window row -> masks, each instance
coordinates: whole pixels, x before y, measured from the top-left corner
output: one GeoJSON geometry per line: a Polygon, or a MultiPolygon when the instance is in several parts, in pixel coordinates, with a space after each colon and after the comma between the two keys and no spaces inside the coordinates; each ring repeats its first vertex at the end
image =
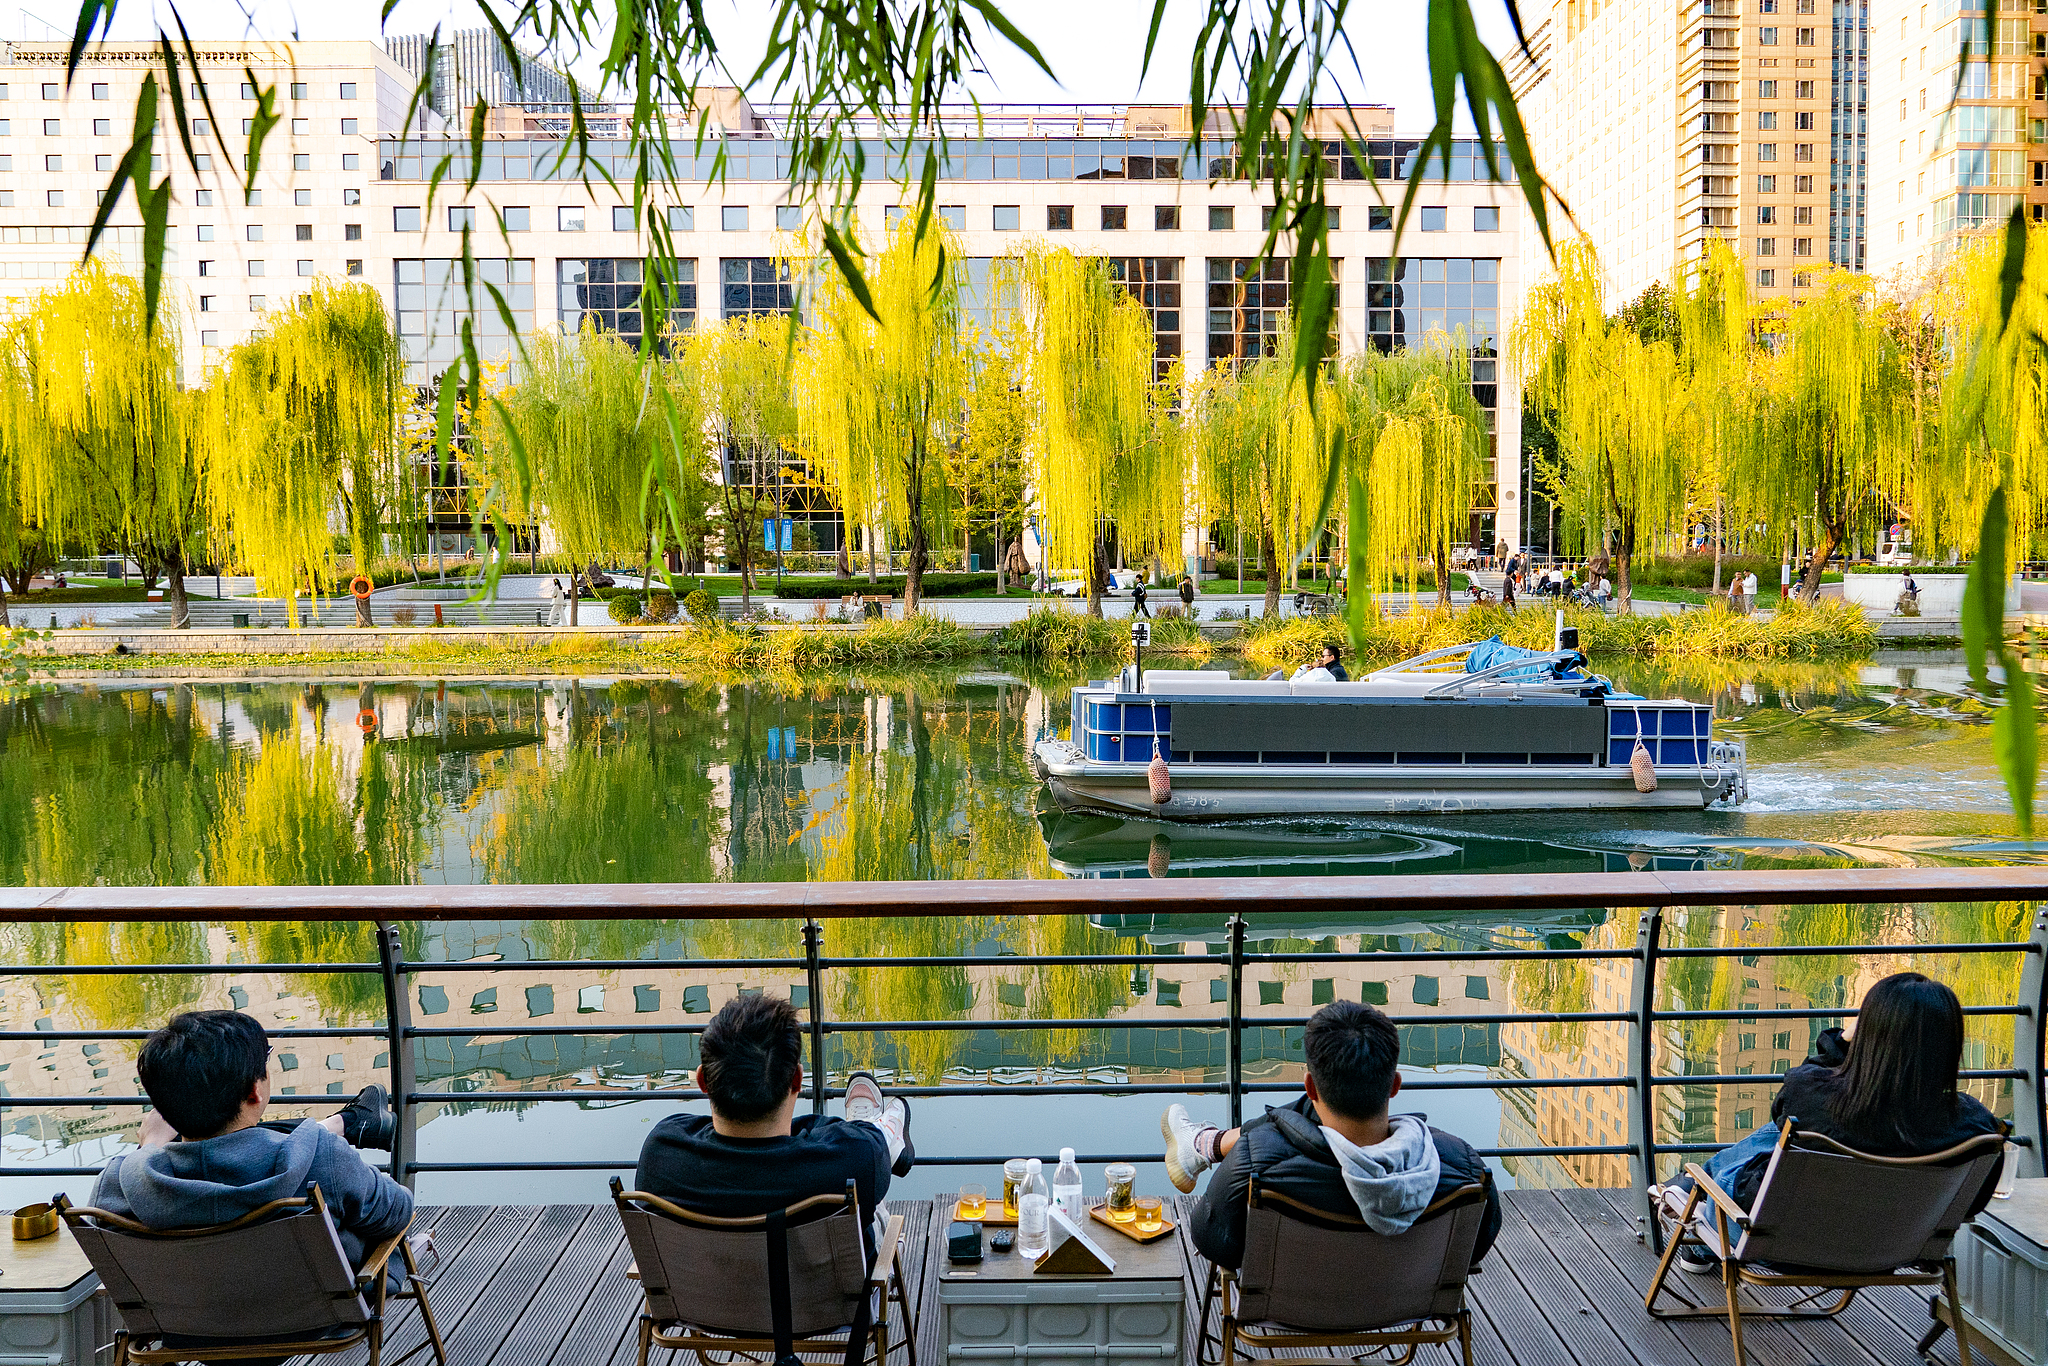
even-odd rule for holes
{"type": "MultiPolygon", "coordinates": [[[[114,121],[110,119],[94,119],[89,121],[93,136],[114,136],[114,121]]],[[[312,120],[304,118],[294,118],[289,121],[289,132],[295,136],[312,135],[312,120]]],[[[344,118],[339,121],[341,136],[360,136],[360,121],[355,118],[344,118]]],[[[191,120],[193,136],[208,137],[213,135],[210,121],[202,117],[191,120]]],[[[40,129],[45,136],[62,136],[62,119],[43,119],[40,129]]],[[[360,169],[360,153],[350,153],[344,169],[360,169]]],[[[255,119],[242,119],[240,132],[245,136],[253,134],[255,119]]],[[[0,135],[11,135],[11,120],[0,118],[0,135]]],[[[310,169],[310,162],[296,169],[310,169]]],[[[122,133],[125,137],[130,130],[124,126],[122,133]]]]}
{"type": "MultiPolygon", "coordinates": [[[[1762,268],[1755,271],[1756,283],[1761,288],[1772,288],[1776,286],[1776,271],[1772,268],[1762,268]]],[[[1810,288],[1813,282],[1812,272],[1801,270],[1791,273],[1790,281],[1793,288],[1810,288]]]]}
{"type": "MultiPolygon", "coordinates": [[[[532,206],[504,206],[495,210],[498,229],[507,232],[532,231],[532,206]]],[[[1450,231],[1452,210],[1444,206],[1423,206],[1417,210],[1417,227],[1424,232],[1450,231]]],[[[415,234],[424,230],[424,211],[419,205],[393,208],[393,231],[415,234]]],[[[580,232],[588,229],[589,209],[581,205],[557,207],[557,231],[580,232]]],[[[447,231],[458,232],[478,229],[477,208],[458,204],[445,208],[447,231]]],[[[992,208],[990,224],[993,231],[1021,231],[1022,206],[998,205],[992,208]]],[[[672,205],[664,210],[662,220],[669,232],[694,231],[694,207],[672,205]]],[[[1129,229],[1128,205],[1098,205],[1100,230],[1116,231],[1129,229]]],[[[1045,226],[1048,231],[1071,231],[1075,225],[1075,205],[1047,205],[1045,226]]],[[[1500,231],[1500,209],[1494,205],[1471,208],[1470,228],[1478,233],[1500,231]]],[[[750,227],[750,208],[743,206],[720,206],[720,226],[723,231],[747,231],[750,227]]],[[[620,205],[610,209],[612,231],[639,232],[640,216],[632,206],[620,205]]],[[[1154,205],[1153,229],[1166,231],[1179,230],[1182,222],[1180,205],[1154,205]]],[[[773,209],[777,231],[801,231],[804,211],[798,206],[777,206],[773,209]]],[[[1213,231],[1233,231],[1236,225],[1234,206],[1210,206],[1207,211],[1208,228],[1213,231]]],[[[943,204],[936,209],[939,221],[954,232],[967,230],[967,207],[943,204]]],[[[1396,211],[1390,206],[1371,206],[1368,211],[1368,231],[1393,231],[1396,211]]],[[[893,230],[909,209],[892,205],[884,210],[885,226],[893,230]]],[[[1340,210],[1333,206],[1328,211],[1330,228],[1340,228],[1340,210]]],[[[1270,228],[1272,208],[1261,208],[1261,231],[1270,228]]]]}
{"type": "MultiPolygon", "coordinates": [[[[1816,28],[1803,26],[1793,28],[1793,44],[1799,46],[1816,46],[1816,28]]],[[[1780,36],[1780,29],[1775,26],[1762,26],[1757,30],[1759,46],[1779,46],[1780,36]]]]}
{"type": "MultiPolygon", "coordinates": [[[[1790,254],[1795,257],[1810,257],[1814,255],[1812,237],[1798,237],[1791,239],[1790,254]]],[[[1760,257],[1776,256],[1778,239],[1765,237],[1756,239],[1755,244],[1755,254],[1760,257]]]]}

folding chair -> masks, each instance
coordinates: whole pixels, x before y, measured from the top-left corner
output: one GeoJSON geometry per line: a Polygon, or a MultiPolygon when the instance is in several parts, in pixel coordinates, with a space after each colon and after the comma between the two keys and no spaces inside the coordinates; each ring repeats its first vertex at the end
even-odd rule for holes
{"type": "Polygon", "coordinates": [[[1392,1237],[1376,1233],[1354,1214],[1320,1210],[1263,1188],[1255,1177],[1249,1188],[1244,1259],[1240,1269],[1213,1268],[1205,1296],[1200,1361],[1208,1363],[1207,1305],[1221,1297],[1221,1366],[1254,1359],[1261,1366],[1330,1366],[1330,1354],[1312,1350],[1303,1355],[1240,1358],[1241,1346],[1262,1350],[1338,1348],[1340,1357],[1374,1350],[1404,1348],[1387,1366],[1405,1366],[1423,1344],[1457,1342],[1464,1366],[1472,1366],[1470,1315],[1463,1296],[1486,1207],[1486,1187],[1470,1182],[1435,1201],[1406,1232],[1392,1237]]]}
{"type": "Polygon", "coordinates": [[[352,1268],[317,1184],[305,1196],[270,1202],[229,1223],[183,1230],[153,1230],[129,1218],[92,1207],[74,1207],[62,1194],[52,1200],[122,1316],[111,1366],[168,1366],[172,1363],[331,1354],[367,1344],[369,1366],[379,1366],[386,1328],[387,1263],[395,1250],[403,1259],[405,1287],[395,1297],[416,1300],[427,1336],[393,1362],[394,1366],[426,1348],[445,1366],[444,1348],[407,1234],[408,1226],[370,1250],[361,1269],[352,1268]]]}
{"type": "Polygon", "coordinates": [[[712,1353],[769,1352],[778,1363],[793,1362],[798,1351],[843,1353],[846,1366],[861,1366],[872,1343],[875,1366],[886,1366],[889,1353],[888,1304],[901,1305],[908,1366],[915,1366],[916,1327],[901,1266],[902,1215],[890,1215],[871,1265],[855,1184],[848,1180],[843,1193],[813,1196],[769,1215],[729,1218],[700,1215],[651,1194],[626,1190],[616,1177],[611,1184],[646,1301],[640,1320],[639,1364],[645,1366],[655,1345],[690,1352],[710,1366],[712,1353]]]}
{"type": "MultiPolygon", "coordinates": [[[[1677,1191],[1667,1188],[1657,1207],[1670,1239],[1644,1303],[1659,1318],[1728,1317],[1736,1366],[1746,1366],[1743,1320],[1834,1318],[1867,1286],[1942,1286],[1957,1332],[1960,1366],[1971,1366],[1971,1355],[1960,1313],[1951,1244],[1975,1197],[2003,1157],[2002,1135],[1980,1135],[1940,1152],[1912,1158],[1887,1158],[1857,1151],[1820,1134],[1798,1131],[1796,1118],[1787,1117],[1752,1207],[1746,1211],[1695,1162],[1685,1166],[1696,1186],[1679,1204],[1677,1191]],[[1674,1311],[1656,1306],[1680,1246],[1701,1245],[1722,1264],[1723,1305],[1703,1306],[1670,1289],[1688,1307],[1674,1311]],[[1785,1306],[1743,1305],[1739,1291],[1743,1286],[1807,1290],[1785,1306]],[[1842,1292],[1832,1306],[1817,1305],[1830,1290],[1842,1292]]],[[[1943,1330],[1938,1320],[1921,1344],[1924,1353],[1943,1330]]]]}

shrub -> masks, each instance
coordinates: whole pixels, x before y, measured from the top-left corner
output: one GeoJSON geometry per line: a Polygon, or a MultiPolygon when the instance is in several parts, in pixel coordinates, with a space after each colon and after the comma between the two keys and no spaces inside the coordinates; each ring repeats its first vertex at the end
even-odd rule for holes
{"type": "Polygon", "coordinates": [[[1122,656],[1129,651],[1128,629],[1124,624],[1051,607],[1033,609],[1023,619],[1004,628],[996,636],[997,649],[1033,658],[1079,658],[1093,656],[1122,656]]]}
{"type": "Polygon", "coordinates": [[[1185,614],[1176,611],[1162,611],[1152,630],[1152,641],[1150,649],[1157,652],[1206,657],[1214,651],[1212,645],[1201,633],[1197,624],[1185,614]]]}
{"type": "MultiPolygon", "coordinates": [[[[777,590],[777,596],[795,599],[835,599],[850,594],[889,594],[901,599],[904,595],[906,581],[904,575],[882,575],[871,586],[864,576],[845,579],[802,580],[786,577],[777,590]]],[[[925,597],[939,597],[994,592],[996,579],[992,572],[971,574],[953,573],[928,573],[923,576],[922,587],[925,597]]]]}
{"type": "Polygon", "coordinates": [[[618,624],[628,624],[639,620],[644,610],[644,603],[638,594],[623,591],[612,594],[607,601],[607,611],[611,620],[618,624]]]}
{"type": "Polygon", "coordinates": [[[414,625],[418,618],[418,609],[412,606],[400,606],[392,610],[390,615],[394,624],[403,627],[409,627],[414,625]]]}
{"type": "Polygon", "coordinates": [[[683,601],[682,607],[695,622],[715,622],[719,616],[719,601],[717,595],[705,588],[700,587],[687,595],[683,601]]]}
{"type": "Polygon", "coordinates": [[[648,596],[646,603],[646,618],[650,621],[664,624],[674,622],[678,615],[678,601],[671,592],[657,590],[648,596]]]}

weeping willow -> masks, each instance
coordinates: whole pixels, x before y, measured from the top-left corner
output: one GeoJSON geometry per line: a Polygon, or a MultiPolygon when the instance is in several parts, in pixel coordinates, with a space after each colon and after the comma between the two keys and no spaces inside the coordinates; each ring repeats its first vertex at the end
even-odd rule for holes
{"type": "Polygon", "coordinates": [[[703,419],[720,447],[712,480],[726,556],[739,568],[743,605],[749,605],[754,581],[754,553],[761,512],[775,504],[763,490],[764,481],[777,486],[784,479],[786,446],[797,436],[798,424],[789,386],[789,321],[770,316],[739,316],[693,334],[684,351],[684,363],[693,370],[702,396],[703,419]]]}
{"type": "Polygon", "coordinates": [[[1746,525],[1766,514],[1756,491],[1730,478],[1753,428],[1758,353],[1754,338],[1754,319],[1744,265],[1725,241],[1717,238],[1708,241],[1706,254],[1675,294],[1680,359],[1693,390],[1704,397],[1691,408],[1694,437],[1688,457],[1687,503],[1704,515],[1712,529],[1715,560],[1714,591],[1721,590],[1721,562],[1728,524],[1746,525]]]}
{"type": "Polygon", "coordinates": [[[1190,433],[1204,506],[1230,510],[1240,525],[1249,519],[1257,529],[1257,547],[1264,565],[1266,617],[1278,614],[1283,564],[1292,564],[1322,536],[1323,525],[1317,514],[1336,448],[1338,426],[1346,414],[1342,404],[1325,401],[1312,409],[1289,356],[1260,357],[1237,369],[1221,365],[1205,372],[1194,387],[1190,433]]]}
{"type": "Polygon", "coordinates": [[[1531,380],[1530,395],[1557,440],[1564,478],[1560,504],[1567,520],[1585,541],[1615,559],[1618,611],[1630,611],[1630,566],[1641,545],[1670,526],[1683,511],[1686,488],[1685,470],[1695,395],[1681,368],[1675,344],[1665,339],[1645,340],[1623,322],[1607,318],[1597,261],[1589,243],[1581,240],[1559,253],[1557,272],[1534,289],[1510,336],[1511,363],[1531,380]]]}
{"type": "Polygon", "coordinates": [[[1031,386],[1039,397],[1038,421],[1028,445],[1047,563],[1087,566],[1090,615],[1101,616],[1100,588],[1107,569],[1106,532],[1112,524],[1126,560],[1179,552],[1190,484],[1185,439],[1174,409],[1183,385],[1178,363],[1156,378],[1151,317],[1101,259],[1082,259],[1066,249],[1038,247],[1005,261],[997,273],[1000,296],[1015,302],[1035,343],[1030,354],[1031,386]]]}
{"type": "Polygon", "coordinates": [[[873,317],[836,272],[824,275],[814,296],[815,325],[805,330],[793,388],[802,441],[850,522],[872,527],[879,523],[906,540],[905,611],[917,612],[932,540],[947,535],[949,516],[945,454],[962,436],[968,381],[968,345],[960,323],[958,244],[944,228],[903,215],[868,274],[873,317]]]}
{"type": "Polygon", "coordinates": [[[1335,388],[1346,408],[1348,462],[1364,469],[1350,479],[1362,486],[1363,499],[1351,499],[1350,558],[1376,593],[1386,593],[1403,571],[1412,578],[1418,560],[1435,565],[1439,607],[1451,606],[1450,546],[1467,524],[1485,477],[1485,417],[1471,393],[1469,354],[1460,337],[1424,351],[1384,355],[1370,350],[1345,367],[1335,388]]]}
{"type": "Polygon", "coordinates": [[[218,390],[213,412],[226,433],[219,452],[217,516],[264,594],[287,598],[290,623],[297,625],[296,593],[325,591],[334,576],[330,517],[341,512],[357,565],[368,565],[380,549],[383,522],[409,515],[418,505],[418,482],[397,438],[398,390],[403,371],[402,353],[377,290],[367,285],[319,283],[301,305],[269,314],[266,328],[232,350],[213,387],[218,390]]]}
{"type": "Polygon", "coordinates": [[[1793,525],[1802,517],[1813,516],[1819,529],[1799,594],[1809,604],[1817,597],[1824,568],[1848,539],[1852,518],[1874,492],[1898,501],[1907,495],[1910,466],[1911,377],[1898,339],[1878,305],[1871,280],[1858,274],[1830,269],[1817,273],[1815,291],[1791,311],[1782,341],[1761,363],[1762,412],[1737,473],[1740,481],[1769,502],[1765,510],[1773,525],[1793,525]]]}

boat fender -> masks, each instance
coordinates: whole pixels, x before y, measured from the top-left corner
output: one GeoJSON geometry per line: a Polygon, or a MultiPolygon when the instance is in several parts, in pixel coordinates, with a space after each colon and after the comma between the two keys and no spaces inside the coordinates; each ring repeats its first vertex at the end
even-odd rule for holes
{"type": "Polygon", "coordinates": [[[1639,709],[1636,714],[1638,732],[1630,760],[1630,765],[1636,790],[1641,793],[1655,792],[1658,786],[1652,759],[1642,740],[1640,713],[1639,709]]]}
{"type": "Polygon", "coordinates": [[[1147,768],[1148,787],[1152,802],[1156,805],[1165,805],[1171,799],[1171,780],[1169,767],[1155,738],[1153,745],[1153,756],[1147,768]]]}
{"type": "Polygon", "coordinates": [[[1171,847],[1169,838],[1162,832],[1155,832],[1148,846],[1147,861],[1148,876],[1156,879],[1167,877],[1171,865],[1171,847]]]}

